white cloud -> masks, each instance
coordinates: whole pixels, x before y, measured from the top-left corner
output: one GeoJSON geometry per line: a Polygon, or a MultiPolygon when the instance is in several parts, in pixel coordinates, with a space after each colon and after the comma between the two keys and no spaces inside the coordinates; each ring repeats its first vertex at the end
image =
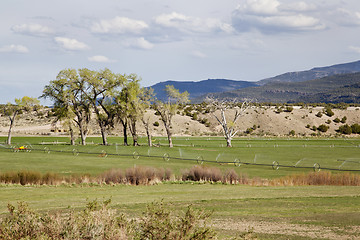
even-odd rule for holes
{"type": "Polygon", "coordinates": [[[128,33],[135,34],[139,34],[143,31],[148,28],[148,26],[144,21],[136,20],[124,17],[114,17],[116,18],[105,20],[101,20],[98,22],[94,23],[91,27],[91,31],[94,33],[110,33],[123,34],[128,33]]]}
{"type": "Polygon", "coordinates": [[[239,5],[233,14],[233,23],[236,30],[240,32],[247,31],[254,29],[260,30],[261,32],[268,33],[302,31],[306,31],[321,30],[326,28],[325,24],[315,17],[308,14],[316,9],[316,6],[312,4],[308,4],[304,2],[296,2],[284,4],[277,0],[247,0],[243,5],[239,5]]]}
{"type": "Polygon", "coordinates": [[[65,49],[70,50],[85,50],[89,48],[86,44],[75,39],[73,39],[62,37],[54,37],[55,41],[65,49]]]}
{"type": "Polygon", "coordinates": [[[360,54],[360,47],[358,46],[350,46],[349,49],[352,50],[352,51],[360,54]]]}
{"type": "Polygon", "coordinates": [[[284,11],[300,12],[304,12],[317,10],[317,6],[315,4],[303,2],[301,1],[302,2],[284,3],[280,5],[279,6],[279,10],[284,11]]]}
{"type": "Polygon", "coordinates": [[[193,56],[197,58],[206,58],[207,56],[207,55],[200,51],[196,50],[197,51],[194,51],[190,54],[193,56]]]}
{"type": "Polygon", "coordinates": [[[145,39],[144,37],[139,37],[141,38],[131,39],[130,39],[123,44],[127,47],[129,47],[139,49],[149,50],[153,48],[154,46],[155,45],[145,39]]]}
{"type": "Polygon", "coordinates": [[[333,16],[331,16],[333,21],[340,25],[352,27],[355,26],[360,26],[360,12],[355,12],[342,8],[337,8],[331,15],[333,16]]]}
{"type": "Polygon", "coordinates": [[[22,45],[18,45],[12,44],[11,45],[7,45],[0,48],[0,53],[27,53],[29,52],[28,48],[22,45]]]}
{"type": "Polygon", "coordinates": [[[179,31],[187,33],[204,33],[221,32],[230,33],[234,30],[230,24],[224,23],[220,20],[215,18],[208,18],[204,19],[200,18],[187,16],[176,12],[172,12],[171,14],[164,14],[157,16],[154,20],[157,25],[163,27],[169,28],[173,28],[179,31]]]}
{"type": "Polygon", "coordinates": [[[52,29],[46,26],[43,26],[39,24],[22,24],[20,25],[16,25],[11,28],[13,32],[26,35],[37,36],[47,36],[53,34],[54,32],[52,29]]]}
{"type": "Polygon", "coordinates": [[[277,14],[278,12],[278,8],[280,4],[280,2],[276,0],[247,0],[245,4],[243,5],[239,5],[238,8],[243,12],[249,14],[264,15],[268,15],[277,14]]]}
{"type": "Polygon", "coordinates": [[[92,62],[107,63],[114,62],[114,60],[112,60],[105,56],[100,55],[96,55],[96,56],[89,57],[88,59],[91,63],[92,62]]]}

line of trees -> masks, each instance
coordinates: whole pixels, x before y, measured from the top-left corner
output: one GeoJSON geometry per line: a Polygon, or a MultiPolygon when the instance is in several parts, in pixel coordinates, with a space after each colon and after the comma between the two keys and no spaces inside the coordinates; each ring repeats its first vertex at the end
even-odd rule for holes
{"type": "MultiPolygon", "coordinates": [[[[91,118],[95,116],[95,119],[101,132],[102,140],[102,145],[108,145],[107,135],[110,130],[114,128],[115,124],[120,123],[123,129],[123,137],[124,145],[128,145],[128,129],[132,137],[134,146],[138,145],[137,123],[141,122],[144,126],[147,136],[149,146],[152,146],[150,127],[151,125],[149,115],[145,113],[150,109],[154,109],[159,116],[164,125],[169,143],[169,147],[173,147],[172,138],[172,122],[173,116],[178,112],[179,107],[189,102],[189,93],[186,91],[181,93],[171,85],[167,85],[165,90],[168,97],[167,101],[160,101],[156,99],[153,89],[149,88],[144,88],[140,86],[141,79],[135,74],[117,74],[107,69],[96,71],[85,68],[81,69],[65,69],[60,71],[55,80],[50,81],[50,83],[44,87],[43,92],[40,98],[50,99],[53,103],[53,111],[57,121],[61,121],[63,126],[67,128],[70,135],[70,143],[74,146],[76,138],[80,135],[81,145],[86,145],[86,139],[89,133],[89,126],[91,118]]],[[[249,103],[245,102],[240,105],[230,102],[223,101],[219,102],[214,99],[208,99],[209,111],[222,127],[223,131],[228,147],[231,147],[231,141],[237,132],[236,122],[244,113],[249,108],[249,103]],[[226,112],[231,108],[235,110],[234,115],[232,119],[227,119],[226,112]]],[[[16,118],[20,112],[35,109],[39,106],[39,102],[36,98],[24,97],[21,99],[16,99],[14,104],[7,104],[4,108],[4,114],[10,118],[10,124],[7,144],[11,145],[11,132],[16,118]]]]}
{"type": "Polygon", "coordinates": [[[129,129],[132,136],[134,146],[138,146],[138,136],[136,126],[139,121],[144,124],[148,139],[148,145],[152,146],[149,119],[144,116],[148,108],[154,108],[159,114],[166,130],[169,142],[169,146],[173,147],[172,140],[171,121],[181,103],[187,103],[189,94],[187,92],[181,93],[172,86],[166,86],[166,90],[168,94],[169,98],[168,102],[163,102],[156,100],[152,89],[139,87],[141,79],[135,74],[116,74],[107,69],[95,71],[84,68],[79,70],[71,69],[65,69],[59,72],[55,80],[49,82],[51,83],[45,86],[41,98],[46,98],[52,100],[54,104],[55,115],[59,121],[63,121],[69,129],[71,144],[75,144],[75,128],[78,129],[81,139],[81,144],[86,146],[86,138],[89,132],[89,125],[92,115],[96,115],[96,120],[100,129],[102,138],[103,145],[108,145],[107,134],[109,130],[113,128],[117,122],[120,122],[123,128],[124,140],[124,145],[128,145],[128,134],[127,130],[129,129]]]}

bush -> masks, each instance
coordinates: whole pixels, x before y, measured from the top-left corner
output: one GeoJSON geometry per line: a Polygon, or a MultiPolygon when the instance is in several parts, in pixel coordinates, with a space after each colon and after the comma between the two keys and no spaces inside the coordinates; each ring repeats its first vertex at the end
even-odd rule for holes
{"type": "Polygon", "coordinates": [[[295,134],[296,134],[294,130],[291,130],[289,133],[290,136],[295,136],[295,134]]]}
{"type": "Polygon", "coordinates": [[[153,124],[153,126],[158,127],[160,125],[158,121],[155,121],[153,124]]]}
{"type": "Polygon", "coordinates": [[[335,123],[340,123],[340,119],[338,117],[333,120],[335,123]]]}
{"type": "Polygon", "coordinates": [[[330,107],[328,107],[325,109],[325,113],[328,117],[332,117],[334,114],[334,113],[330,107]]]}
{"type": "Polygon", "coordinates": [[[320,112],[319,112],[314,116],[321,118],[322,117],[322,113],[320,112]]]}
{"type": "Polygon", "coordinates": [[[211,214],[204,211],[195,210],[189,206],[183,216],[174,216],[173,212],[165,208],[163,202],[150,204],[148,205],[143,217],[134,226],[134,231],[135,239],[167,239],[176,240],[191,239],[195,240],[216,239],[216,233],[203,223],[209,218],[211,214]]]}
{"type": "Polygon", "coordinates": [[[341,119],[341,123],[346,123],[347,117],[345,116],[341,119]]]}
{"type": "Polygon", "coordinates": [[[216,235],[215,231],[205,225],[205,221],[210,217],[211,213],[199,210],[195,210],[189,206],[184,215],[176,215],[164,206],[162,202],[148,205],[146,210],[139,220],[129,220],[122,214],[117,214],[116,211],[109,208],[110,199],[100,203],[95,200],[87,203],[86,207],[83,211],[77,212],[71,211],[65,214],[59,212],[51,213],[37,213],[31,210],[26,203],[19,203],[17,207],[9,204],[8,207],[9,214],[0,223],[0,239],[106,239],[172,239],[176,240],[187,239],[199,240],[210,239],[214,239],[216,235]]]}
{"type": "Polygon", "coordinates": [[[285,112],[292,112],[293,111],[293,107],[291,106],[287,106],[285,110],[285,112]]]}
{"type": "Polygon", "coordinates": [[[351,134],[352,132],[352,128],[347,124],[345,125],[340,126],[338,130],[336,130],[340,133],[345,134],[351,134]]]}
{"type": "Polygon", "coordinates": [[[352,133],[359,134],[360,134],[360,125],[358,124],[353,124],[352,126],[351,124],[352,133]]]}
{"type": "Polygon", "coordinates": [[[183,171],[182,176],[182,180],[184,181],[188,180],[195,181],[208,181],[217,182],[222,180],[222,174],[220,170],[221,169],[210,167],[199,166],[195,166],[188,170],[183,171]]]}
{"type": "Polygon", "coordinates": [[[329,128],[329,126],[323,124],[321,125],[316,129],[322,132],[326,132],[329,128]]]}

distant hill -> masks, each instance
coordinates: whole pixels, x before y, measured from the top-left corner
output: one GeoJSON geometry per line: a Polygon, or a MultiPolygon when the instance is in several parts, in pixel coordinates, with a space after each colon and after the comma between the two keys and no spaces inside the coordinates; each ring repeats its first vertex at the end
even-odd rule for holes
{"type": "Polygon", "coordinates": [[[343,74],[360,72],[360,61],[356,61],[354,62],[340,64],[324,67],[320,67],[314,68],[310,70],[305,71],[291,72],[286,73],[273,77],[264,79],[257,82],[260,85],[264,85],[271,82],[299,82],[306,81],[339,74],[343,74]]]}
{"type": "Polygon", "coordinates": [[[218,99],[223,99],[236,98],[240,100],[247,99],[252,99],[257,102],[272,102],[276,103],[295,102],[327,102],[336,103],[340,102],[355,103],[360,103],[360,72],[356,73],[348,74],[342,74],[325,77],[318,79],[301,82],[271,82],[266,85],[226,92],[208,94],[194,100],[196,102],[200,102],[204,100],[207,95],[218,99]]]}
{"type": "Polygon", "coordinates": [[[250,87],[257,86],[254,82],[242,81],[231,80],[223,79],[207,79],[209,80],[195,81],[169,81],[161,82],[151,86],[156,94],[156,97],[160,100],[166,100],[166,94],[165,90],[166,85],[172,85],[181,92],[188,91],[190,95],[190,99],[197,98],[205,94],[210,93],[215,93],[219,92],[232,91],[237,89],[246,88],[250,87]]]}

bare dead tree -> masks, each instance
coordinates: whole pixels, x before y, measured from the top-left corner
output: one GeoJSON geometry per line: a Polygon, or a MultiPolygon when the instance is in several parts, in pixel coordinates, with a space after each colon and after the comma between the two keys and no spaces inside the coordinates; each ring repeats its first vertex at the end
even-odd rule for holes
{"type": "Polygon", "coordinates": [[[238,131],[236,123],[243,114],[247,111],[250,106],[250,101],[243,101],[241,105],[237,104],[234,100],[230,101],[222,100],[224,101],[218,101],[215,99],[209,98],[205,101],[210,104],[211,108],[211,113],[212,115],[222,127],[225,138],[227,143],[227,147],[232,147],[231,141],[238,131]],[[234,109],[234,114],[232,118],[228,119],[227,118],[226,114],[230,109],[234,109]],[[217,115],[217,112],[220,112],[220,115],[217,115]]]}

